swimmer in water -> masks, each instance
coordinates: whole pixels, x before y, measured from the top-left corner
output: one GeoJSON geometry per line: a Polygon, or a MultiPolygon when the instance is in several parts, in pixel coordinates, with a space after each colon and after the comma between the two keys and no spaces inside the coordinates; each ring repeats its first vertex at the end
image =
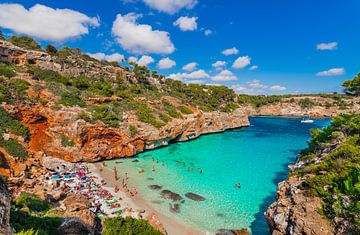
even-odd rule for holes
{"type": "Polygon", "coordinates": [[[240,188],[241,187],[240,183],[238,183],[233,186],[236,188],[240,188]]]}

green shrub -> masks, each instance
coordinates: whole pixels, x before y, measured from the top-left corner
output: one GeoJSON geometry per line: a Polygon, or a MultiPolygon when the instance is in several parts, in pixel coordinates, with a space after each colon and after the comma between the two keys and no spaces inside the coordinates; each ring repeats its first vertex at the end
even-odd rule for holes
{"type": "Polygon", "coordinates": [[[19,208],[26,207],[27,207],[32,211],[39,212],[43,212],[48,211],[51,207],[50,203],[45,200],[42,200],[36,196],[31,194],[22,192],[18,198],[14,201],[15,206],[19,208]]]}
{"type": "Polygon", "coordinates": [[[3,140],[2,135],[0,141],[0,146],[4,148],[11,156],[22,158],[26,158],[28,155],[26,150],[21,144],[16,141],[12,139],[6,140],[8,141],[3,140]]]}
{"type": "Polygon", "coordinates": [[[104,235],[157,235],[161,235],[162,233],[151,226],[144,220],[140,219],[140,220],[129,217],[125,218],[119,217],[109,219],[105,220],[104,225],[105,228],[102,233],[104,235]]]}
{"type": "Polygon", "coordinates": [[[21,47],[25,49],[32,50],[41,50],[41,46],[33,39],[29,37],[25,36],[13,36],[7,39],[7,40],[17,46],[21,47]]]}
{"type": "Polygon", "coordinates": [[[86,103],[82,100],[80,99],[79,94],[72,92],[64,92],[61,96],[59,102],[61,104],[65,106],[74,106],[85,107],[86,105],[86,103]]]}
{"type": "Polygon", "coordinates": [[[138,130],[136,126],[130,125],[129,126],[130,133],[132,137],[136,135],[138,132],[138,130]]]}
{"type": "Polygon", "coordinates": [[[167,123],[171,121],[172,119],[170,116],[164,113],[160,112],[159,115],[160,119],[165,123],[167,123]]]}
{"type": "Polygon", "coordinates": [[[132,104],[136,111],[136,114],[139,120],[139,121],[143,122],[148,123],[158,128],[162,127],[164,124],[161,122],[157,121],[156,117],[152,114],[152,109],[147,106],[146,102],[140,101],[133,101],[132,104]]]}
{"type": "Polygon", "coordinates": [[[46,213],[51,209],[51,204],[33,195],[26,193],[21,193],[17,199],[11,201],[10,223],[11,227],[18,231],[23,231],[19,234],[27,234],[31,235],[35,234],[39,235],[58,234],[57,229],[60,225],[64,219],[57,216],[51,216],[46,213]]]}
{"type": "Polygon", "coordinates": [[[165,100],[162,101],[164,102],[162,102],[164,106],[165,111],[172,117],[175,118],[179,118],[182,116],[176,111],[176,107],[174,106],[169,102],[165,100]]]}
{"type": "Polygon", "coordinates": [[[64,135],[62,135],[60,136],[61,140],[61,143],[63,147],[71,147],[75,146],[75,142],[74,141],[69,139],[70,138],[64,135]]]}
{"type": "Polygon", "coordinates": [[[46,46],[46,52],[52,55],[55,55],[57,53],[57,49],[53,46],[49,44],[49,45],[46,46]]]}
{"type": "Polygon", "coordinates": [[[107,105],[100,105],[96,106],[92,106],[90,109],[90,110],[92,114],[92,120],[99,120],[103,122],[105,124],[111,127],[117,127],[119,126],[119,122],[121,121],[118,115],[107,105]]]}
{"type": "Polygon", "coordinates": [[[71,85],[71,79],[67,77],[62,75],[55,71],[42,69],[36,66],[30,66],[29,68],[29,72],[35,77],[41,80],[43,80],[47,82],[52,82],[61,83],[65,85],[71,85]]]}
{"type": "Polygon", "coordinates": [[[185,106],[181,105],[182,106],[178,106],[178,110],[179,109],[181,113],[186,114],[193,114],[193,111],[189,108],[185,106]]]}
{"type": "Polygon", "coordinates": [[[308,98],[304,98],[306,99],[302,99],[298,101],[298,106],[299,104],[302,108],[306,109],[309,109],[315,106],[316,104],[315,102],[308,98]]]}
{"type": "Polygon", "coordinates": [[[0,63],[0,76],[4,76],[8,78],[14,77],[16,74],[11,68],[10,66],[3,63],[0,63]]]}
{"type": "Polygon", "coordinates": [[[4,109],[0,107],[0,133],[1,131],[1,130],[8,129],[15,135],[24,137],[25,140],[27,140],[29,135],[28,133],[28,129],[24,126],[21,123],[21,122],[15,119],[8,114],[4,109]]]}
{"type": "Polygon", "coordinates": [[[86,120],[84,121],[90,122],[92,120],[90,115],[84,111],[82,111],[78,114],[78,118],[81,119],[86,120]]]}

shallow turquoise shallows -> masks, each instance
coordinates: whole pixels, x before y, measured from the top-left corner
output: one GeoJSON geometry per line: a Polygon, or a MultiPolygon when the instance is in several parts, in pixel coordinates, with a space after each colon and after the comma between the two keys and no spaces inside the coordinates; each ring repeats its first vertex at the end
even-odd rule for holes
{"type": "Polygon", "coordinates": [[[109,164],[111,168],[115,166],[129,174],[129,184],[136,186],[140,195],[159,211],[173,218],[197,228],[211,232],[221,228],[232,229],[247,227],[255,234],[268,234],[269,232],[263,213],[266,209],[275,199],[277,183],[285,179],[289,170],[287,166],[294,163],[300,150],[307,146],[306,141],[310,138],[309,129],[323,127],[329,124],[330,120],[316,120],[311,124],[302,124],[300,118],[254,117],[250,119],[251,126],[222,133],[203,136],[193,141],[171,144],[170,146],[141,154],[138,162],[133,159],[129,159],[117,164],[113,161],[109,164]],[[180,213],[169,212],[169,204],[175,203],[160,196],[160,191],[166,189],[179,194],[186,200],[179,203],[180,213]],[[200,195],[207,199],[204,201],[194,201],[185,197],[185,194],[190,192],[200,195]],[[152,190],[147,187],[150,185],[162,185],[162,190],[152,190]],[[233,186],[238,183],[242,186],[239,189],[233,186]],[[137,172],[142,169],[146,170],[141,175],[137,172]],[[151,171],[153,164],[155,171],[151,171]]]}

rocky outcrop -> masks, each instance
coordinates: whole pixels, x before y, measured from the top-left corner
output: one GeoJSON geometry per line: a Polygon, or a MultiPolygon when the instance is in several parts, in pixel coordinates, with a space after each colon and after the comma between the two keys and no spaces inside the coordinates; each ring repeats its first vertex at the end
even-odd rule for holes
{"type": "Polygon", "coordinates": [[[89,201],[85,196],[81,195],[77,195],[73,194],[75,195],[68,195],[64,201],[63,204],[65,208],[65,212],[64,216],[67,217],[75,217],[80,219],[88,228],[94,232],[97,228],[98,226],[96,221],[96,217],[95,213],[94,213],[89,210],[90,206],[90,202],[89,201]]]}
{"type": "Polygon", "coordinates": [[[5,184],[0,180],[0,233],[3,234],[11,234],[10,221],[10,195],[8,190],[5,184]]]}
{"type": "Polygon", "coordinates": [[[249,115],[254,116],[254,115],[267,116],[302,116],[325,117],[331,117],[338,114],[347,113],[351,113],[356,111],[360,111],[360,98],[354,98],[347,100],[342,101],[352,106],[349,108],[342,108],[338,106],[334,105],[335,100],[330,98],[314,97],[308,96],[300,97],[295,97],[293,101],[289,99],[285,99],[281,102],[278,103],[265,105],[258,108],[249,107],[247,108],[249,115]],[[302,107],[297,103],[298,101],[307,98],[314,102],[314,106],[306,108],[302,107]],[[327,104],[332,104],[332,106],[327,106],[327,104]]]}
{"type": "Polygon", "coordinates": [[[293,176],[278,185],[277,201],[270,205],[270,206],[264,215],[273,234],[311,234],[315,235],[316,234],[320,235],[325,234],[334,234],[335,232],[333,225],[319,214],[317,210],[321,207],[321,200],[318,198],[313,198],[306,195],[298,187],[302,182],[302,180],[294,176],[293,176]]]}
{"type": "MultiPolygon", "coordinates": [[[[319,214],[318,209],[322,207],[321,203],[322,203],[321,199],[316,197],[311,197],[307,194],[299,187],[306,177],[311,177],[311,175],[300,177],[294,174],[284,181],[279,183],[277,193],[277,200],[269,206],[264,215],[271,231],[273,235],[288,234],[305,234],[312,235],[335,234],[335,228],[329,221],[319,214]]],[[[304,163],[299,160],[295,165],[290,167],[292,170],[301,169],[304,163]]]]}
{"type": "Polygon", "coordinates": [[[58,233],[64,235],[93,235],[96,233],[90,227],[81,220],[77,218],[67,218],[60,226],[58,229],[58,233]]]}

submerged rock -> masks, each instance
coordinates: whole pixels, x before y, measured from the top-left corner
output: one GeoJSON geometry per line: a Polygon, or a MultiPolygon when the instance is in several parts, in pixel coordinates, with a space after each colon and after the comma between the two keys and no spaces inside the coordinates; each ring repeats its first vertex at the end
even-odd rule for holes
{"type": "Polygon", "coordinates": [[[175,201],[179,201],[183,199],[180,195],[176,193],[169,190],[162,190],[164,191],[160,191],[162,192],[160,193],[163,198],[169,199],[175,201]]]}
{"type": "Polygon", "coordinates": [[[158,185],[149,185],[148,188],[152,190],[158,190],[162,189],[162,186],[158,185]]]}
{"type": "Polygon", "coordinates": [[[178,204],[169,204],[170,208],[170,210],[169,208],[170,212],[175,213],[180,213],[180,205],[178,204]]]}
{"type": "Polygon", "coordinates": [[[131,162],[138,162],[140,161],[136,159],[131,162]]]}
{"type": "Polygon", "coordinates": [[[146,179],[150,181],[154,180],[155,179],[150,177],[148,178],[146,179]]]}
{"type": "Polygon", "coordinates": [[[185,195],[186,197],[195,201],[202,201],[206,200],[205,198],[197,194],[191,193],[186,193],[185,195]]]}

